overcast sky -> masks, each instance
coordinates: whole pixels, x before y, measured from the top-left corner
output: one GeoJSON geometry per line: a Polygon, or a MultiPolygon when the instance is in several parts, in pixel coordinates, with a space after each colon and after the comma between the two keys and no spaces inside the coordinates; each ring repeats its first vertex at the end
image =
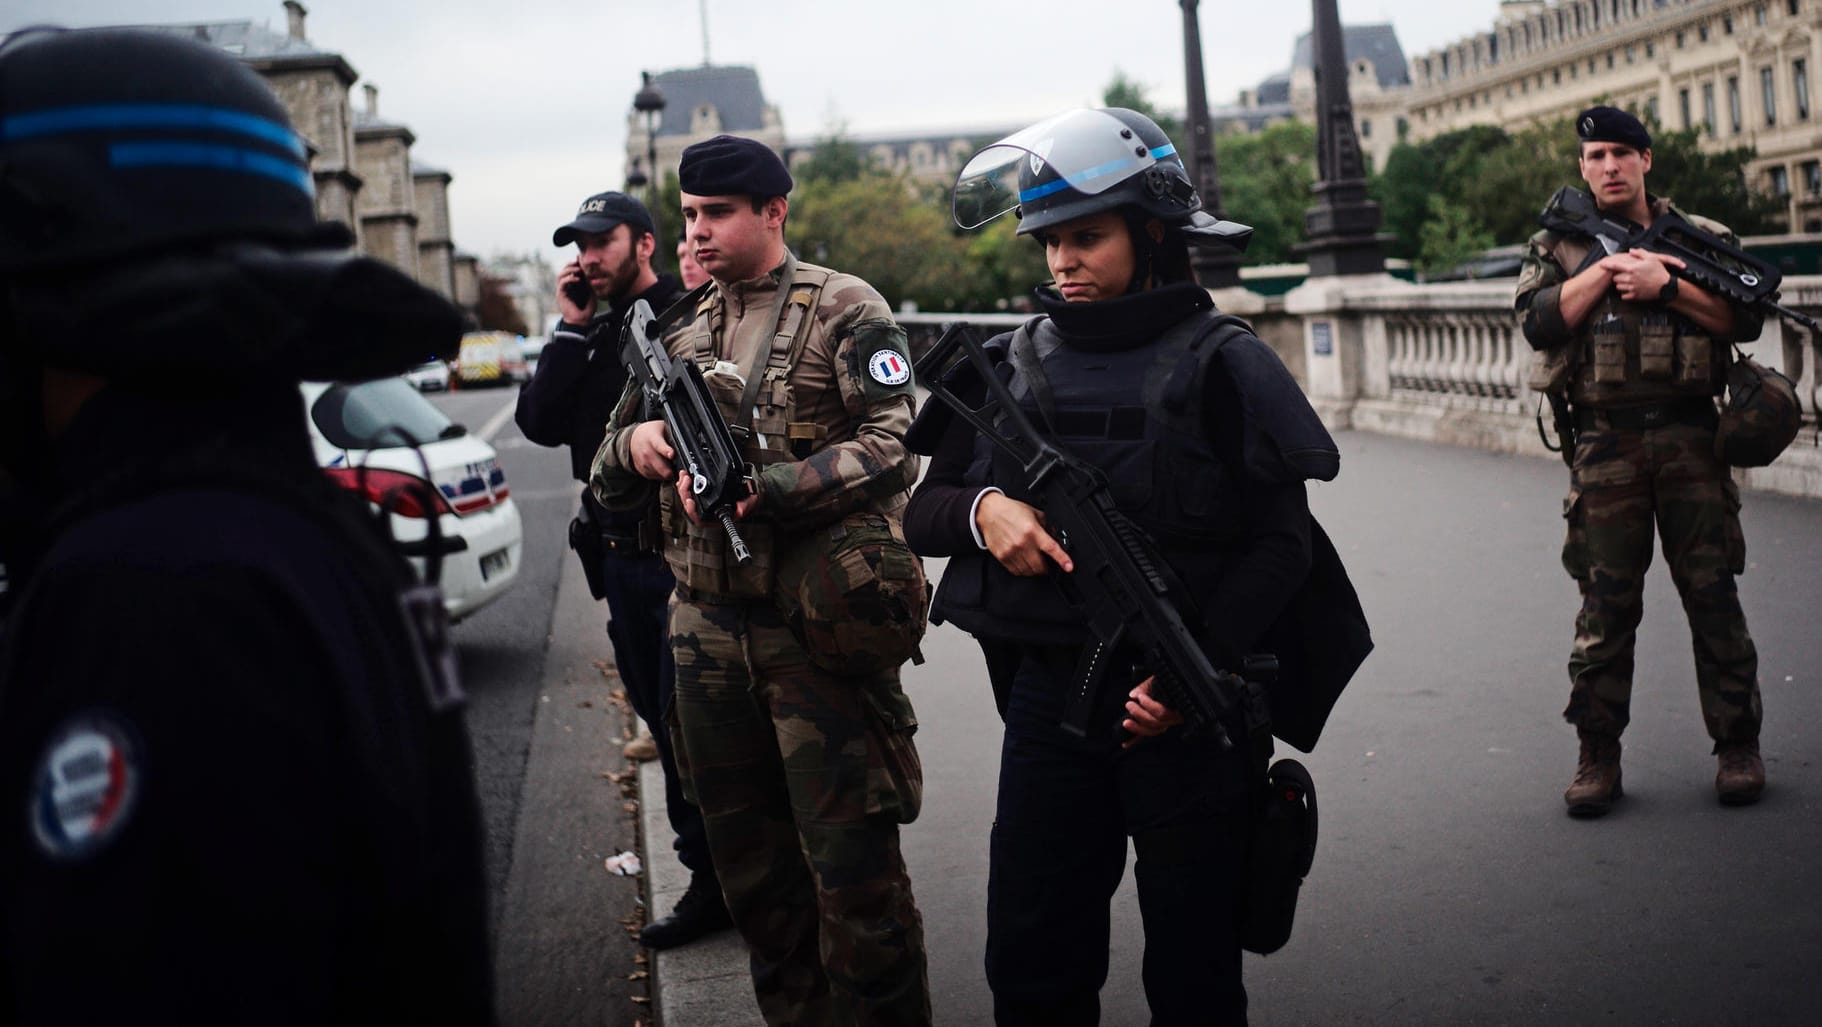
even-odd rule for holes
{"type": "MultiPolygon", "coordinates": [[[[643,70],[663,70],[703,63],[702,0],[307,0],[307,36],[319,47],[340,52],[364,80],[378,85],[381,116],[412,127],[415,158],[452,172],[451,214],[457,247],[484,257],[503,251],[559,256],[548,240],[584,195],[623,184],[626,117],[643,70]]],[[[1172,0],[1045,0],[1036,4],[969,0],[706,0],[710,61],[754,66],[792,141],[814,139],[840,124],[849,133],[1018,125],[1075,106],[1093,106],[1117,70],[1145,86],[1160,107],[1181,109],[1184,97],[1181,9],[1172,0]]],[[[1221,106],[1269,74],[1288,68],[1295,37],[1309,28],[1311,5],[1297,0],[1202,0],[1199,17],[1209,102],[1221,106]]],[[[0,32],[45,21],[72,26],[250,20],[285,31],[283,0],[7,0],[0,8],[0,32]]],[[[1499,0],[1339,0],[1344,24],[1393,23],[1408,58],[1493,25],[1499,0]]]]}

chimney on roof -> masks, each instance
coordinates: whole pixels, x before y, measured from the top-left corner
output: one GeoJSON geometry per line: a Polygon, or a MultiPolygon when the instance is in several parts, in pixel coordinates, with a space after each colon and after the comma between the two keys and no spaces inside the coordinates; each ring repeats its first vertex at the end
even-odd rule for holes
{"type": "Polygon", "coordinates": [[[305,18],[308,12],[306,8],[297,0],[285,0],[283,5],[287,12],[288,28],[288,35],[291,39],[301,41],[306,40],[305,27],[305,18]]]}
{"type": "Polygon", "coordinates": [[[363,85],[366,103],[366,111],[369,118],[378,120],[378,107],[377,102],[378,86],[370,82],[363,85]]]}

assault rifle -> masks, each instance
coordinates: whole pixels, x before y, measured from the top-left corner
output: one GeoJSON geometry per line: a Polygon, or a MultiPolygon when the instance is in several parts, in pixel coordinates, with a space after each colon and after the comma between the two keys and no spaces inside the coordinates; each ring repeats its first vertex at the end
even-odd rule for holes
{"type": "Polygon", "coordinates": [[[679,471],[690,474],[692,496],[702,519],[719,519],[726,531],[737,563],[745,566],[753,558],[736,525],[734,512],[738,502],[750,493],[740,450],[705,384],[699,367],[691,360],[672,361],[659,341],[657,323],[649,304],[643,299],[634,302],[622,328],[621,359],[641,388],[648,404],[660,412],[676,455],[673,461],[679,471]]]}
{"type": "MultiPolygon", "coordinates": [[[[954,321],[915,366],[916,379],[991,442],[1018,461],[1023,471],[1025,492],[1044,513],[1046,527],[1071,556],[1074,572],[1050,571],[1066,600],[1083,617],[1092,635],[1072,683],[1062,726],[1077,736],[1084,736],[1110,661],[1123,643],[1134,643],[1152,674],[1158,699],[1184,716],[1189,732],[1211,732],[1226,749],[1234,744],[1223,724],[1237,708],[1249,734],[1269,724],[1269,713],[1262,687],[1236,674],[1217,670],[1193,636],[1181,612],[1190,601],[1146,533],[1115,506],[1104,474],[1098,468],[1062,451],[1038,434],[1005,385],[969,324],[954,321]],[[965,359],[988,389],[981,407],[970,407],[944,383],[965,359]]],[[[1269,660],[1255,667],[1250,658],[1248,670],[1257,678],[1276,669],[1269,660]]]]}
{"type": "Polygon", "coordinates": [[[1671,269],[1671,273],[1740,305],[1757,308],[1797,322],[1816,334],[1822,335],[1822,322],[1779,304],[1774,299],[1781,281],[1781,272],[1767,262],[1676,216],[1656,217],[1649,227],[1642,229],[1626,219],[1602,211],[1588,192],[1572,187],[1563,187],[1552,198],[1539,217],[1542,226],[1554,232],[1591,238],[1599,245],[1584,266],[1604,256],[1637,248],[1677,257],[1686,264],[1683,269],[1671,269]]]}

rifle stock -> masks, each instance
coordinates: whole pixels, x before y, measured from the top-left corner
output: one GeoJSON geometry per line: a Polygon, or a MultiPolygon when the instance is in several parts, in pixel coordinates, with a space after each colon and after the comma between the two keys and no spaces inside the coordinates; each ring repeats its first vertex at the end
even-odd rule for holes
{"type": "Polygon", "coordinates": [[[679,472],[691,475],[691,493],[700,517],[719,521],[726,531],[736,563],[744,566],[753,559],[738,529],[734,515],[738,502],[750,493],[740,452],[695,363],[689,360],[672,361],[657,336],[656,320],[648,303],[641,299],[633,304],[622,327],[621,360],[638,383],[649,405],[660,412],[676,455],[674,462],[679,472]]]}
{"type": "Polygon", "coordinates": [[[1116,507],[1102,471],[1055,447],[1035,430],[993,368],[992,363],[968,322],[948,324],[938,341],[917,363],[915,373],[933,395],[1021,464],[1025,492],[1043,512],[1047,528],[1069,554],[1076,568],[1070,574],[1053,567],[1050,573],[1069,605],[1082,616],[1092,635],[1072,682],[1063,727],[1084,736],[1110,661],[1122,644],[1136,646],[1162,703],[1183,715],[1190,731],[1212,733],[1226,749],[1234,744],[1224,725],[1241,716],[1249,733],[1264,728],[1270,721],[1260,686],[1213,667],[1182,615],[1189,599],[1144,531],[1116,507]],[[947,385],[946,377],[966,360],[988,389],[981,407],[971,407],[947,385]]]}

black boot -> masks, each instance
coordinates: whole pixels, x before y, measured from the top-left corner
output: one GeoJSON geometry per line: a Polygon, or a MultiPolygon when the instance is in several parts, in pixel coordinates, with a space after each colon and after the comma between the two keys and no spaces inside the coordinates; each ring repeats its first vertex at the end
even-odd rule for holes
{"type": "Polygon", "coordinates": [[[640,933],[640,943],[648,949],[661,950],[681,946],[732,926],[717,880],[712,874],[694,873],[685,894],[678,901],[671,914],[647,925],[640,933]]]}

